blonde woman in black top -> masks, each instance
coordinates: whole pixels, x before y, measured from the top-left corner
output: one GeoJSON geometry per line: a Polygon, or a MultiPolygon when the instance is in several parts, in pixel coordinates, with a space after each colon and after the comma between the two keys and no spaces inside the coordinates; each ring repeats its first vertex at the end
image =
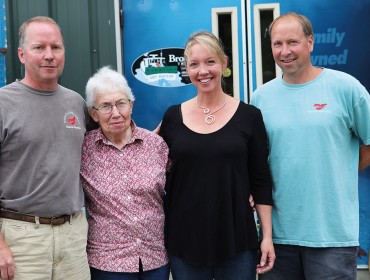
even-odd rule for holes
{"type": "Polygon", "coordinates": [[[167,182],[167,243],[173,280],[210,279],[255,280],[256,273],[265,273],[272,268],[275,257],[272,239],[271,216],[272,192],[271,179],[267,160],[268,154],[266,133],[261,114],[259,110],[228,95],[222,89],[222,74],[227,66],[227,59],[220,42],[211,32],[199,32],[192,35],[187,41],[184,54],[188,74],[197,91],[197,96],[181,104],[170,107],[165,114],[161,126],[160,133],[170,148],[169,156],[172,163],[167,182]],[[261,254],[258,258],[259,244],[253,210],[250,206],[248,197],[253,196],[263,232],[263,238],[260,245],[261,254]]]}

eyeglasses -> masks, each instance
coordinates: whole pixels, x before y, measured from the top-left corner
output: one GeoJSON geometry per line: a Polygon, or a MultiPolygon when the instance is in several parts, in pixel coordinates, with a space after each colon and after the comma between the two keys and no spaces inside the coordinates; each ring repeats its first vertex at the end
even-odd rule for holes
{"type": "Polygon", "coordinates": [[[119,112],[122,112],[129,108],[130,104],[130,100],[122,99],[120,100],[119,100],[113,105],[108,103],[103,104],[101,105],[97,108],[93,106],[92,108],[104,114],[108,114],[112,112],[113,108],[113,106],[115,106],[119,112]]]}

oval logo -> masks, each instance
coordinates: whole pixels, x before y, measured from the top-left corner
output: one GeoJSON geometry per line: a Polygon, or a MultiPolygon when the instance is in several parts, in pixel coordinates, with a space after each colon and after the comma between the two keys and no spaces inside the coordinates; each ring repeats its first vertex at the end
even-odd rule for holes
{"type": "Polygon", "coordinates": [[[177,87],[184,86],[191,83],[186,71],[185,63],[183,55],[185,49],[181,48],[164,48],[162,49],[152,50],[138,57],[134,62],[131,69],[133,76],[140,81],[151,86],[164,87],[177,87]]]}

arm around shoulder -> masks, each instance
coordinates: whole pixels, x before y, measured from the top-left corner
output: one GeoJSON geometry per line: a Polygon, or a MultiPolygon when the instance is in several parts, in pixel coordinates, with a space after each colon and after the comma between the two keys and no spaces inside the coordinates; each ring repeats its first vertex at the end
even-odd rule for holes
{"type": "Polygon", "coordinates": [[[370,145],[366,145],[362,144],[360,147],[359,164],[359,171],[361,171],[366,168],[370,165],[370,145]]]}

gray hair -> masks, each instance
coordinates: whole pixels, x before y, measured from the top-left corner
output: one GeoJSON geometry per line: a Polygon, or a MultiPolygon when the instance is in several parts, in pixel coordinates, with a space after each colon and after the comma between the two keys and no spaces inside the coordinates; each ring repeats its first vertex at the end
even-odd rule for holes
{"type": "Polygon", "coordinates": [[[31,18],[24,22],[19,29],[19,34],[18,32],[19,40],[19,49],[20,47],[23,51],[25,40],[26,40],[27,30],[30,24],[35,22],[40,23],[47,23],[55,25],[59,30],[62,36],[63,41],[63,45],[64,43],[63,35],[61,29],[55,20],[49,17],[43,16],[38,16],[31,18]]]}
{"type": "Polygon", "coordinates": [[[115,93],[119,92],[125,94],[130,101],[134,101],[135,99],[131,89],[128,85],[126,78],[121,74],[114,70],[113,70],[108,66],[104,66],[95,73],[87,82],[85,91],[86,97],[86,103],[88,108],[92,108],[94,104],[96,97],[96,93],[103,94],[108,94],[115,93]]]}

